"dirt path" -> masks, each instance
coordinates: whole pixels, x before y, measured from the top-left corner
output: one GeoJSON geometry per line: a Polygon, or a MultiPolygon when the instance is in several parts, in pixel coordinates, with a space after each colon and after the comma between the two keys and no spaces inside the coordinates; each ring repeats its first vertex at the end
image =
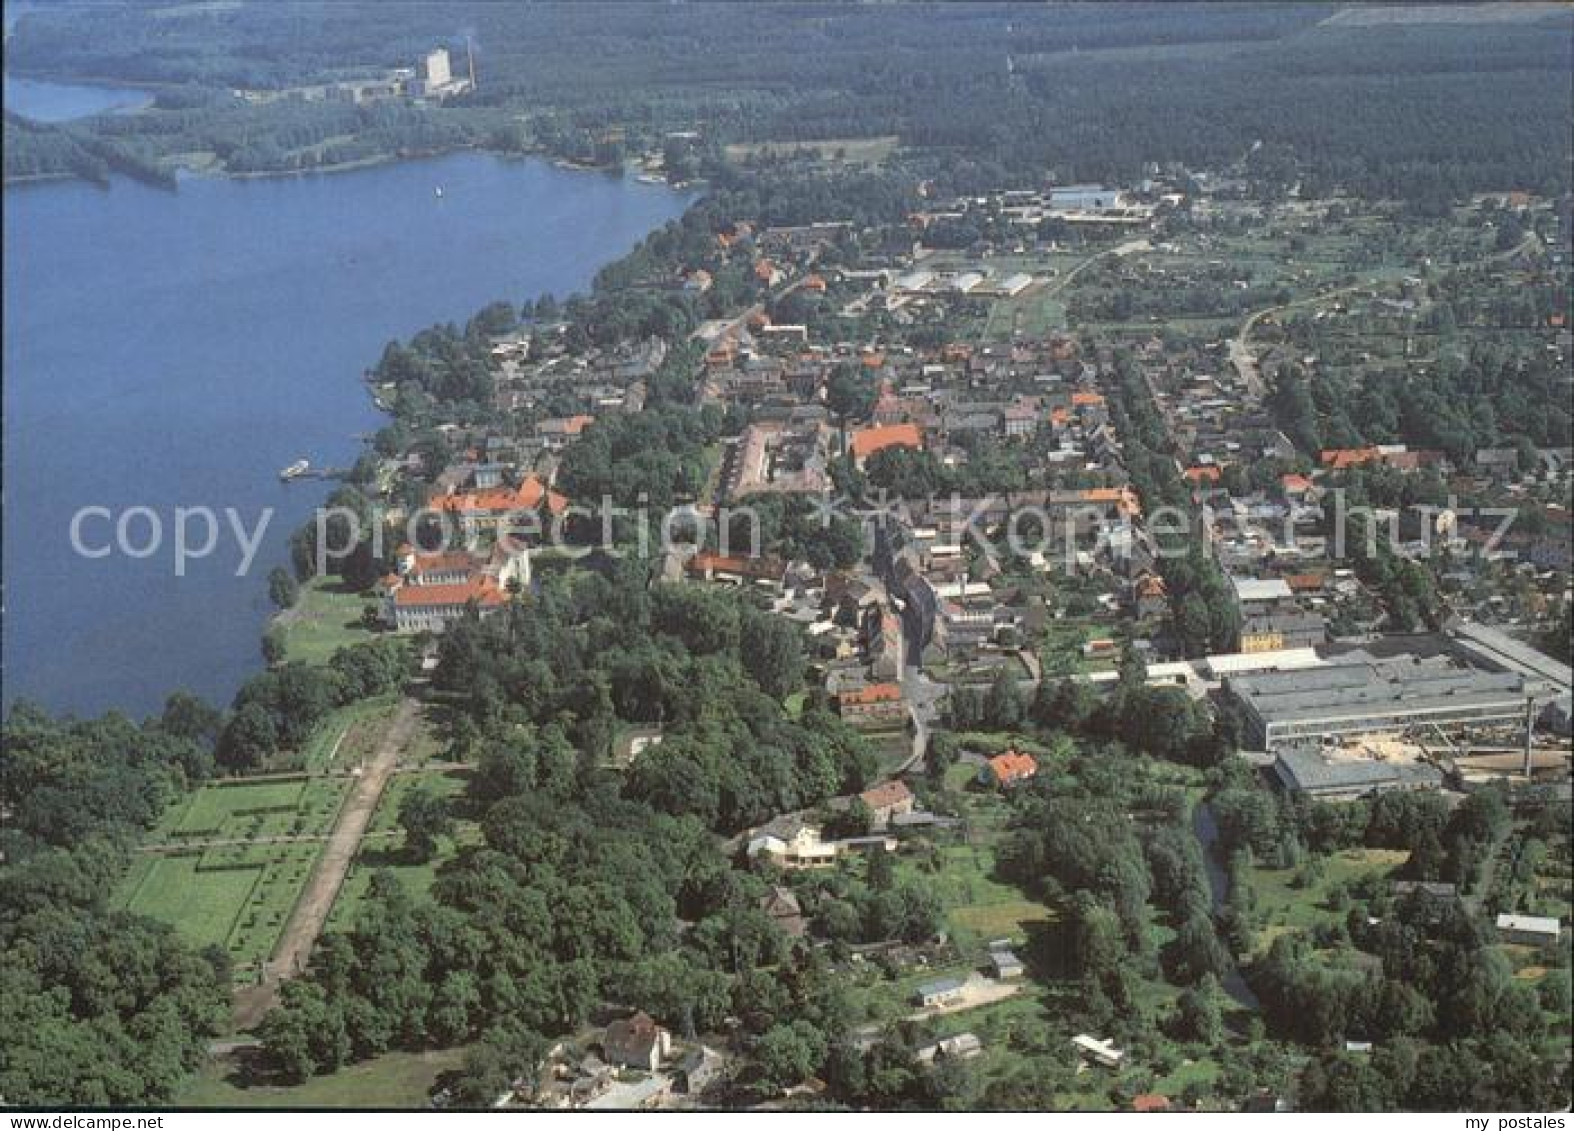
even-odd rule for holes
{"type": "Polygon", "coordinates": [[[409,741],[421,715],[418,700],[406,696],[401,703],[365,770],[352,788],[311,877],[291,913],[271,958],[264,966],[260,983],[237,988],[234,999],[234,1023],[237,1031],[250,1031],[277,1002],[280,984],[304,970],[311,951],[322,930],[388,780],[394,772],[401,751],[409,741]]]}

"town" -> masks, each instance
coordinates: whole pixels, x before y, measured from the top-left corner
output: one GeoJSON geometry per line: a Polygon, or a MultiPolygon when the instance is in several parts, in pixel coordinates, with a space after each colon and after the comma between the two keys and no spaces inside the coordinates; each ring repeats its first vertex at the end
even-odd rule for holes
{"type": "MultiPolygon", "coordinates": [[[[544,585],[627,558],[649,561],[653,588],[720,589],[801,633],[807,686],[781,685],[789,713],[829,710],[876,753],[861,790],[742,824],[726,846],[759,889],[758,910],[789,947],[819,950],[864,1004],[852,1046],[873,1057],[899,1025],[917,1073],[962,1062],[1003,1096],[1026,1039],[1062,1101],[1145,1110],[1309,1102],[1304,1054],[1245,1068],[1229,1034],[1297,1032],[1297,980],[1376,977],[1385,922],[1480,921],[1511,982],[1556,1013],[1567,994],[1571,668],[1537,645],[1567,630],[1570,546],[1567,417],[1543,440],[1448,424],[1450,385],[1467,366],[1502,365],[1505,398],[1568,389],[1568,202],[1485,196],[1437,221],[1350,200],[1255,200],[1236,177],[1155,168],[1139,186],[1075,185],[930,202],[897,225],[862,225],[832,214],[788,226],[741,214],[688,223],[630,281],[633,313],[579,299],[484,311],[455,339],[438,330],[389,350],[367,379],[399,418],[355,475],[390,529],[442,548],[399,543],[381,577],[342,545],[304,597],[339,602],[355,632],[426,638],[439,686],[457,633],[532,607],[544,585]],[[1076,780],[1087,804],[1138,823],[1158,907],[1120,914],[1139,973],[1101,973],[1084,937],[1103,928],[1089,891],[1125,898],[1065,860],[1028,868],[1037,824],[1076,780]],[[597,510],[607,500],[680,512],[676,536],[655,540],[597,510]],[[917,900],[911,921],[882,926],[850,912],[886,891],[917,900]],[[1443,400],[1433,419],[1383,414],[1394,381],[1443,400]],[[485,361],[461,393],[440,393],[463,353],[485,361]],[[1104,1008],[1055,1005],[1073,975],[1104,1008]],[[1179,853],[1189,879],[1160,880],[1158,853],[1179,853]],[[1486,327],[1514,356],[1489,355],[1467,327],[1486,327]],[[694,312],[690,330],[648,332],[676,310],[694,312]],[[1119,779],[1094,785],[1099,760],[1120,766],[1119,779]],[[1037,1010],[1061,1019],[1026,1037],[1037,1010]]],[[[687,1005],[657,1021],[646,1007],[551,1046],[496,1104],[556,1107],[701,1106],[742,1089],[765,1107],[825,1093],[801,1048],[802,1072],[738,1054],[750,1041],[698,1023],[687,1005]]],[[[667,709],[629,701],[614,672],[615,730],[603,764],[634,783],[684,772],[667,709]]],[[[1369,1059],[1409,1030],[1350,1005],[1312,1039],[1369,1059]]]]}
{"type": "Polygon", "coordinates": [[[1556,5],[379,5],[341,3],[29,9],[7,25],[7,67],[38,82],[126,82],[148,96],[76,118],[6,115],[7,163],[8,194],[60,248],[32,284],[31,353],[7,354],[8,387],[40,396],[25,439],[58,460],[19,494],[51,518],[88,448],[108,450],[103,500],[81,499],[60,581],[35,550],[13,576],[100,601],[6,651],[7,668],[102,700],[7,700],[0,1097],[20,1106],[670,1112],[1551,1112],[1569,1108],[1574,1005],[1574,525],[1574,199],[1568,182],[1568,10],[1556,5]],[[176,586],[125,530],[163,522],[129,487],[154,462],[178,484],[225,485],[244,563],[213,561],[215,499],[173,498],[176,586]],[[120,698],[88,660],[112,644],[189,682],[144,678],[120,698]],[[109,382],[111,420],[37,442],[85,403],[90,372],[109,382]],[[80,268],[125,236],[157,252],[128,277],[80,268]],[[90,348],[106,279],[134,314],[90,348]],[[169,386],[183,399],[172,422],[133,398],[169,386]],[[241,633],[239,660],[205,638],[215,623],[241,633]],[[247,499],[294,531],[241,524],[247,499]],[[201,512],[213,537],[198,555],[185,522],[201,512]],[[146,414],[166,430],[109,443],[146,414]]]}

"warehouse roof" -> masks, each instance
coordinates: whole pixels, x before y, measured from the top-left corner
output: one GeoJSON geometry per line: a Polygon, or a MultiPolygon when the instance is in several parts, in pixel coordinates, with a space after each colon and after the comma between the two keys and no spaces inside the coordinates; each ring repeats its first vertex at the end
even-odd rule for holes
{"type": "Polygon", "coordinates": [[[1528,679],[1544,681],[1548,688],[1567,692],[1574,687],[1574,668],[1493,627],[1468,622],[1459,625],[1456,630],[1458,640],[1471,655],[1496,667],[1519,673],[1528,679]]]}
{"type": "Polygon", "coordinates": [[[1229,690],[1266,723],[1348,718],[1356,719],[1390,709],[1414,716],[1449,709],[1511,707],[1525,698],[1524,679],[1516,673],[1487,673],[1430,662],[1399,661],[1364,664],[1337,664],[1288,672],[1273,672],[1229,677],[1229,690]]]}
{"type": "Polygon", "coordinates": [[[1382,761],[1371,759],[1327,759],[1314,747],[1306,745],[1287,745],[1278,749],[1274,772],[1287,789],[1312,793],[1332,791],[1360,791],[1401,786],[1438,788],[1443,781],[1441,772],[1429,764],[1382,761]]]}

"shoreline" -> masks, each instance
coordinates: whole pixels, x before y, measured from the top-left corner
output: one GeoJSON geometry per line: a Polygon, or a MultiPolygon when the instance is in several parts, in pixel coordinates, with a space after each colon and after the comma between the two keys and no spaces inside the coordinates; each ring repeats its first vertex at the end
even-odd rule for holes
{"type": "MultiPolygon", "coordinates": [[[[703,182],[676,182],[663,178],[656,180],[646,179],[650,174],[636,174],[627,166],[601,166],[584,164],[552,156],[547,150],[507,151],[480,145],[470,145],[425,151],[381,154],[307,168],[234,171],[223,168],[197,168],[184,164],[176,164],[171,171],[172,177],[240,181],[275,179],[356,172],[406,162],[429,161],[464,153],[486,154],[504,161],[541,160],[562,171],[600,174],[674,192],[693,192],[703,187],[703,182]]],[[[71,181],[98,184],[102,182],[70,172],[3,177],[0,187],[71,181]]]]}

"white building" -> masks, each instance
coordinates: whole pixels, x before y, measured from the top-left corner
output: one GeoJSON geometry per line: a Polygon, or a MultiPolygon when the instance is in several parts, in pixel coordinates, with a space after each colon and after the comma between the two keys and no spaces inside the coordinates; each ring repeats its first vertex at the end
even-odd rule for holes
{"type": "Polygon", "coordinates": [[[1496,923],[1497,930],[1504,941],[1523,945],[1538,946],[1557,945],[1561,935],[1560,923],[1556,918],[1504,913],[1497,916],[1496,923]]]}
{"type": "Polygon", "coordinates": [[[1110,1042],[1096,1038],[1086,1034],[1078,1034],[1072,1039],[1072,1043],[1080,1059],[1085,1061],[1090,1060],[1104,1067],[1118,1069],[1124,1061],[1125,1052],[1114,1047],[1110,1042]]]}

